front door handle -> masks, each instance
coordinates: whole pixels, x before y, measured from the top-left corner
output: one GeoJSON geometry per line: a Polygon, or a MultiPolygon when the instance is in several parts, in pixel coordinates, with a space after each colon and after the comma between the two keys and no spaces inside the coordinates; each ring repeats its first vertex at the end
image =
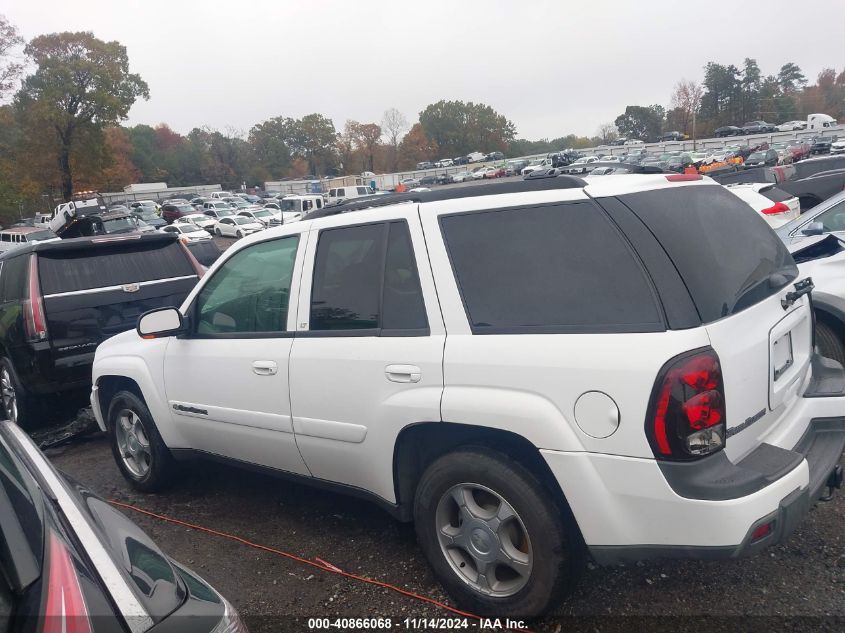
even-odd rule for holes
{"type": "Polygon", "coordinates": [[[278,370],[278,366],[276,362],[272,361],[254,361],[252,364],[252,369],[255,374],[265,376],[275,375],[278,370]]]}
{"type": "Polygon", "coordinates": [[[419,367],[413,365],[397,364],[390,364],[385,369],[385,374],[388,380],[399,383],[415,383],[420,381],[421,377],[421,371],[419,367]]]}

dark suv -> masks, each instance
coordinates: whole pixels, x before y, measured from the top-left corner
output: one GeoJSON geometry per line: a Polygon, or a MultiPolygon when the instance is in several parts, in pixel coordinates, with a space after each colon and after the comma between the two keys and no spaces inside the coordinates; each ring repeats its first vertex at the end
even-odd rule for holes
{"type": "Polygon", "coordinates": [[[186,215],[197,213],[197,209],[191,204],[187,203],[169,204],[164,205],[162,208],[162,219],[168,223],[170,223],[186,215]]]}
{"type": "Polygon", "coordinates": [[[36,397],[60,392],[85,393],[91,385],[91,366],[97,345],[110,336],[133,328],[140,314],[155,308],[180,305],[203,273],[203,269],[175,236],[164,234],[128,235],[80,238],[23,245],[0,256],[0,384],[4,409],[9,419],[25,426],[31,418],[36,397]]]}

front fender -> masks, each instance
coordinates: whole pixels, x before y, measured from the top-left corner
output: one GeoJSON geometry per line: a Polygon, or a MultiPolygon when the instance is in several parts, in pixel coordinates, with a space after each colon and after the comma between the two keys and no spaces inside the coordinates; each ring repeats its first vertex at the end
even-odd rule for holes
{"type": "MultiPolygon", "coordinates": [[[[133,331],[111,339],[98,348],[93,367],[93,381],[92,400],[103,393],[101,387],[109,377],[116,377],[130,380],[136,384],[151,414],[162,439],[169,448],[178,448],[189,447],[187,442],[174,424],[167,401],[163,370],[165,352],[170,338],[143,340],[133,331]],[[127,342],[126,337],[135,339],[127,342]]],[[[99,412],[94,408],[95,416],[99,413],[98,424],[105,430],[105,417],[108,412],[109,403],[102,401],[99,412]]]]}

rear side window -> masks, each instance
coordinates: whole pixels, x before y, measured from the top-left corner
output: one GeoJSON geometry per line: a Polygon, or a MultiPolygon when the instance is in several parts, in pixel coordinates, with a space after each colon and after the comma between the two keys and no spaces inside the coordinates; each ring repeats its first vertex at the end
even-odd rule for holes
{"type": "Polygon", "coordinates": [[[0,286],[2,289],[2,298],[4,302],[19,301],[25,297],[28,278],[28,273],[29,255],[11,258],[3,261],[2,270],[0,270],[0,286]]]}
{"type": "Polygon", "coordinates": [[[489,211],[441,217],[443,234],[473,333],[526,333],[656,331],[665,329],[652,289],[628,245],[601,209],[589,201],[540,207],[489,211]]]}
{"type": "Polygon", "coordinates": [[[428,326],[420,284],[408,228],[406,222],[393,222],[386,224],[372,224],[321,230],[316,255],[311,300],[310,331],[381,330],[382,335],[398,334],[400,330],[406,333],[426,334],[428,326]]]}
{"type": "Polygon", "coordinates": [[[625,195],[619,197],[646,225],[656,237],[672,260],[685,283],[696,306],[703,323],[708,323],[733,314],[770,296],[796,278],[798,271],[790,254],[782,242],[757,213],[751,212],[746,204],[722,187],[705,185],[672,188],[625,195]]]}
{"type": "Polygon", "coordinates": [[[122,244],[118,247],[111,245],[107,248],[95,248],[77,251],[44,251],[39,256],[39,269],[42,292],[46,295],[114,286],[178,277],[197,275],[180,244],[175,241],[164,245],[146,243],[122,244]]]}

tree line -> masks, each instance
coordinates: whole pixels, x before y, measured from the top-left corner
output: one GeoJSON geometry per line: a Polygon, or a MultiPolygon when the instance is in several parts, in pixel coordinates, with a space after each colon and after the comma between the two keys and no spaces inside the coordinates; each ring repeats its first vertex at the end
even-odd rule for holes
{"type": "Polygon", "coordinates": [[[805,120],[811,113],[824,113],[839,119],[845,118],[845,69],[838,74],[834,68],[825,68],[817,76],[815,83],[810,83],[799,66],[792,62],[784,63],[776,74],[764,75],[756,60],[746,57],[741,65],[707,62],[701,83],[684,79],[676,84],[668,107],[656,104],[647,106],[631,105],[606,129],[603,140],[611,140],[617,135],[651,141],[669,131],[678,131],[692,136],[694,123],[696,137],[710,137],[715,129],[728,125],[742,126],[747,121],[762,120],[777,124],[791,120],[805,120]]]}
{"type": "Polygon", "coordinates": [[[162,122],[156,126],[123,124],[134,102],[150,98],[148,84],[130,69],[126,48],[118,42],[104,42],[88,32],[45,34],[25,43],[14,26],[0,14],[0,222],[46,210],[80,190],[119,191],[129,183],[165,181],[171,187],[218,183],[227,188],[259,186],[267,181],[309,176],[327,176],[412,169],[419,162],[465,155],[474,151],[501,151],[511,156],[538,154],[569,148],[579,149],[607,142],[620,135],[649,139],[674,128],[690,134],[695,113],[698,136],[707,134],[720,125],[758,118],[775,119],[801,118],[810,112],[824,112],[839,117],[845,115],[845,75],[826,68],[811,86],[795,63],[784,64],[777,75],[763,76],[754,59],[746,59],[743,68],[707,63],[701,84],[684,80],[677,84],[669,106],[630,106],[614,122],[601,125],[594,136],[566,135],[558,138],[534,140],[518,139],[515,124],[488,104],[442,100],[425,107],[412,124],[396,107],[387,109],[379,121],[345,121],[341,127],[320,112],[299,117],[276,116],[246,129],[198,127],[183,135],[162,122]]]}

